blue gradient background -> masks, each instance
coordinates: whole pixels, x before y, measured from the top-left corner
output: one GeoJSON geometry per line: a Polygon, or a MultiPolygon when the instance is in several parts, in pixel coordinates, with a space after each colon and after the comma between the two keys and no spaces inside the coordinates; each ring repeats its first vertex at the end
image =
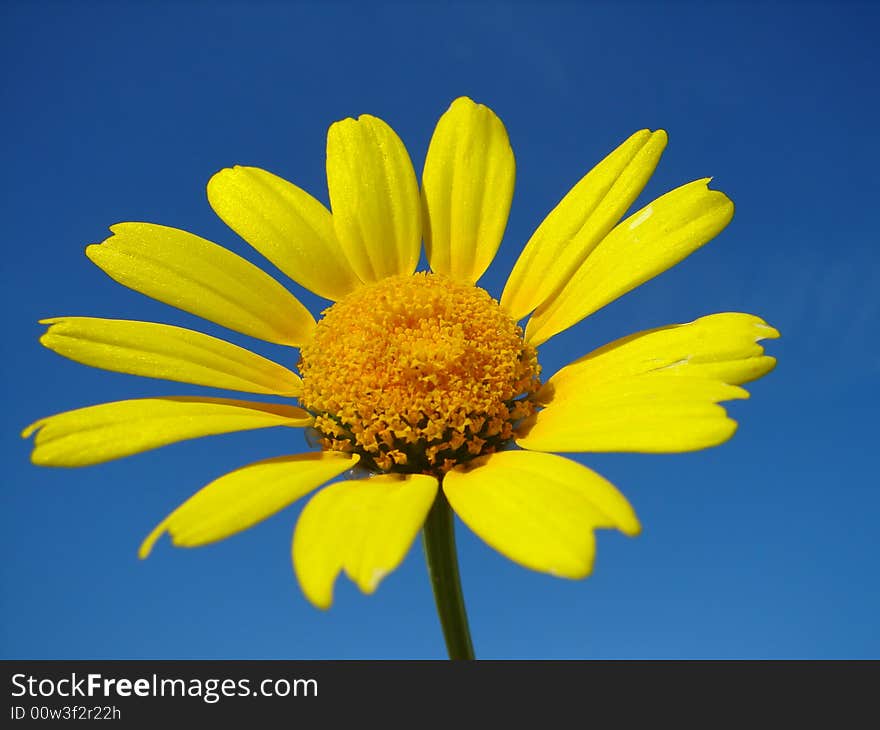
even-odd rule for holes
{"type": "MultiPolygon", "coordinates": [[[[520,248],[547,212],[585,171],[635,129],[664,127],[671,134],[666,156],[637,205],[691,179],[709,175],[738,205],[733,224],[706,248],[541,348],[545,373],[622,334],[720,311],[747,311],[763,316],[784,334],[768,347],[780,366],[729,408],[742,425],[731,443],[716,449],[687,455],[587,455],[580,459],[622,487],[644,522],[639,539],[601,532],[594,576],[571,583],[524,570],[491,550],[458,524],[463,580],[477,651],[484,658],[777,657],[880,657],[876,454],[878,397],[877,100],[877,5],[748,3],[425,5],[5,2],[2,6],[3,271],[2,588],[2,656],[8,658],[432,658],[445,656],[419,543],[371,598],[340,579],[333,609],[323,614],[305,602],[290,568],[289,543],[299,504],[231,540],[196,550],[175,550],[165,539],[147,562],[137,561],[136,547],[155,522],[206,482],[244,463],[305,448],[300,433],[282,429],[193,441],[94,468],[58,471],[31,466],[19,430],[37,417],[102,401],[150,395],[199,393],[200,389],[98,371],[64,360],[38,346],[38,318],[70,314],[153,320],[194,327],[246,345],[250,342],[118,286],[83,257],[84,245],[103,239],[114,221],[143,220],[182,227],[265,263],[214,216],[204,195],[210,174],[232,164],[262,165],[326,200],[323,139],[329,122],[362,113],[379,114],[397,129],[420,170],[434,122],[455,96],[466,94],[493,107],[506,123],[517,158],[518,178],[511,217],[499,256],[481,284],[497,296],[520,248]]],[[[263,354],[291,359],[289,352],[253,343],[263,354]]],[[[314,312],[322,303],[302,294],[314,312]]]]}

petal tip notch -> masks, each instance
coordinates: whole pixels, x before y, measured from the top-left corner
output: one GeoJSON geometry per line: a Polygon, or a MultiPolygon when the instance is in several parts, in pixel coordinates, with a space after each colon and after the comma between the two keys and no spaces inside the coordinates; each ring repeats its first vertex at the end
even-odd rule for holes
{"type": "Polygon", "coordinates": [[[155,544],[158,540],[166,531],[167,523],[163,521],[153,529],[140,545],[138,549],[138,557],[140,560],[144,560],[150,555],[155,544]]]}
{"type": "Polygon", "coordinates": [[[20,434],[20,438],[26,439],[35,434],[45,423],[45,419],[41,419],[32,423],[23,429],[20,434]]]}

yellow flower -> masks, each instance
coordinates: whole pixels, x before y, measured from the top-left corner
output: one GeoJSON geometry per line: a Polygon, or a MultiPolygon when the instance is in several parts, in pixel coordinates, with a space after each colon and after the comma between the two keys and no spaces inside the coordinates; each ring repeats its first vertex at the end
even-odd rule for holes
{"type": "Polygon", "coordinates": [[[581,357],[541,383],[537,346],[678,262],[718,234],[733,217],[733,203],[703,178],[670,191],[619,223],[650,177],[667,143],[664,131],[637,131],[580,180],[542,223],[521,252],[498,302],[475,284],[493,260],[505,229],[514,186],[514,158],[504,126],[491,109],[460,97],[439,120],[427,153],[420,188],[405,146],[385,122],[368,115],[333,123],[327,137],[327,176],[332,212],[295,185],[259,168],[223,169],[208,182],[208,201],[227,224],[296,283],[333,302],[318,321],[278,282],[238,255],[188,232],[146,223],[118,223],[107,240],[87,248],[87,256],[116,282],[245,335],[299,349],[298,372],[218,338],[165,324],[82,317],[49,318],[41,343],[67,358],[108,370],[244,392],[298,398],[299,406],[195,396],[147,398],[91,406],[41,419],[23,432],[36,435],[32,461],[41,465],[83,467],[199,436],[278,426],[311,428],[323,451],[277,457],[247,465],[208,484],[159,523],[140,548],[142,558],[165,532],[180,546],[204,545],[246,529],[357,466],[370,478],[350,477],[326,487],[307,503],[295,528],[292,559],[304,593],[315,606],[329,607],[336,578],[342,570],[367,594],[403,560],[440,490],[462,520],[489,545],[526,567],[570,578],[586,577],[593,565],[595,528],[614,528],[633,536],[641,529],[632,507],[612,485],[591,469],[550,452],[681,452],[718,445],[737,428],[718,402],[749,397],[740,385],[768,373],[776,362],[756,343],[779,333],[752,314],[723,313],[627,336],[581,357]],[[423,239],[431,271],[415,272],[423,239]]]}

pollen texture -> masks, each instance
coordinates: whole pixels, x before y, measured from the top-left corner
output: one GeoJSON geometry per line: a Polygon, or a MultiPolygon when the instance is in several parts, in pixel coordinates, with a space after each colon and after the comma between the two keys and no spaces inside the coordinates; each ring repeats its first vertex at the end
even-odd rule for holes
{"type": "Polygon", "coordinates": [[[536,350],[523,341],[522,330],[484,289],[455,282],[441,275],[421,272],[413,275],[393,276],[360,288],[324,311],[311,342],[302,347],[299,368],[304,383],[300,404],[315,415],[315,426],[323,448],[360,454],[362,465],[375,472],[408,472],[441,475],[456,465],[502,448],[512,437],[514,425],[534,412],[533,396],[540,385],[536,350]]]}

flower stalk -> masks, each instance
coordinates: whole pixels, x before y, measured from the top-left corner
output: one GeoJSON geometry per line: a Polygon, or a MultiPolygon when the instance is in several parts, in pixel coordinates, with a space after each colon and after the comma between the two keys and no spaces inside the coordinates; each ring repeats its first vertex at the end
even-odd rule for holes
{"type": "Polygon", "coordinates": [[[423,532],[425,553],[437,609],[450,660],[470,660],[475,659],[461,587],[454,533],[454,521],[451,509],[442,489],[440,489],[425,523],[423,532]]]}

